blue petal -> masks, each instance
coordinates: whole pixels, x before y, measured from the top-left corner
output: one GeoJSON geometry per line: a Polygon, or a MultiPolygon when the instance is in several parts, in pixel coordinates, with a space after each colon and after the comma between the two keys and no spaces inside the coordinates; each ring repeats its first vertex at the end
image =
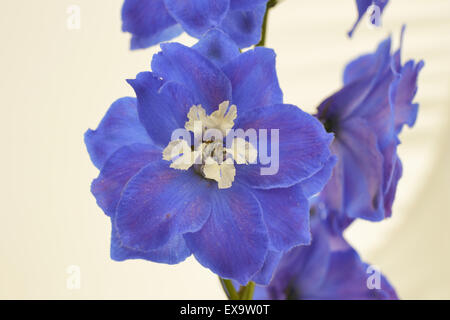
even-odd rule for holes
{"type": "Polygon", "coordinates": [[[313,240],[310,246],[300,246],[296,247],[284,254],[279,264],[274,277],[268,287],[265,289],[266,294],[257,291],[257,297],[269,298],[278,300],[281,299],[303,299],[310,294],[315,292],[320,287],[324,280],[328,270],[331,250],[328,233],[324,227],[318,219],[314,219],[313,224],[313,240]]]}
{"type": "Polygon", "coordinates": [[[258,107],[263,107],[283,103],[283,94],[280,88],[276,72],[276,53],[271,49],[258,47],[253,50],[247,51],[223,67],[223,70],[231,82],[233,95],[233,102],[237,107],[238,113],[243,113],[258,107]]]}
{"type": "Polygon", "coordinates": [[[231,60],[237,57],[240,53],[239,49],[231,38],[227,35],[218,29],[214,29],[207,32],[193,48],[199,52],[213,62],[220,68],[231,60]]]}
{"type": "Polygon", "coordinates": [[[180,235],[174,238],[165,245],[162,248],[145,252],[143,251],[134,250],[123,245],[115,228],[112,228],[110,253],[111,259],[117,261],[123,261],[131,259],[142,259],[158,263],[173,264],[177,264],[183,261],[192,254],[191,253],[185,243],[184,238],[180,235]]]}
{"type": "Polygon", "coordinates": [[[354,60],[349,63],[346,67],[343,74],[343,79],[344,85],[351,83],[358,80],[362,80],[366,77],[372,75],[376,72],[377,68],[376,62],[376,56],[373,54],[365,54],[354,60]]]}
{"type": "Polygon", "coordinates": [[[93,182],[91,186],[91,191],[95,197],[98,205],[102,208],[107,215],[113,217],[123,189],[127,182],[142,168],[151,162],[161,159],[162,150],[151,145],[137,144],[133,144],[121,148],[112,155],[105,164],[98,177],[93,182]]]}
{"type": "Polygon", "coordinates": [[[236,280],[242,284],[246,284],[256,272],[262,268],[268,249],[267,231],[263,219],[259,203],[246,187],[234,182],[232,188],[212,191],[209,200],[212,206],[211,216],[199,232],[185,234],[186,243],[198,261],[205,267],[210,269],[223,278],[236,280]]]}
{"type": "Polygon", "coordinates": [[[286,251],[295,246],[309,244],[311,239],[309,220],[310,215],[309,208],[309,202],[305,197],[300,186],[298,185],[292,187],[283,189],[258,190],[254,188],[253,192],[260,204],[263,211],[263,217],[268,231],[269,241],[269,249],[276,251],[286,251]]]}
{"type": "Polygon", "coordinates": [[[413,61],[409,61],[403,66],[397,79],[392,83],[391,92],[394,105],[396,133],[400,132],[402,128],[405,124],[411,127],[414,125],[417,117],[418,109],[418,104],[412,103],[417,91],[417,84],[418,74],[425,64],[421,60],[417,65],[413,61]]]}
{"type": "Polygon", "coordinates": [[[141,36],[133,35],[131,40],[130,47],[131,50],[142,49],[148,48],[152,46],[156,45],[162,42],[168,41],[182,34],[183,30],[181,26],[176,24],[156,34],[149,36],[141,36]]]}
{"type": "Polygon", "coordinates": [[[359,119],[348,120],[341,126],[346,127],[339,132],[339,139],[336,139],[332,147],[339,160],[331,179],[321,194],[329,209],[338,212],[345,212],[349,218],[362,218],[374,221],[378,221],[384,218],[382,184],[383,186],[383,157],[378,148],[376,135],[370,129],[366,121],[359,119]],[[341,185],[337,189],[336,185],[341,185]]]}
{"type": "Polygon", "coordinates": [[[172,82],[168,82],[163,85],[161,80],[156,77],[150,72],[144,72],[137,75],[136,80],[127,80],[135,90],[138,101],[138,108],[139,116],[149,135],[156,144],[164,147],[170,142],[173,131],[180,128],[184,128],[184,125],[187,120],[187,114],[190,108],[194,105],[194,101],[189,91],[180,84],[172,82]]]}
{"type": "Polygon", "coordinates": [[[135,143],[152,144],[151,140],[139,120],[137,112],[137,106],[136,98],[122,98],[113,103],[96,130],[89,130],[85,133],[84,140],[92,161],[97,168],[101,169],[109,157],[116,151],[123,146],[135,143]]]}
{"type": "Polygon", "coordinates": [[[357,80],[362,80],[368,77],[372,77],[372,84],[378,81],[379,77],[383,75],[389,69],[391,62],[391,56],[390,52],[391,48],[391,38],[389,37],[381,42],[374,53],[363,55],[356,59],[350,62],[346,67],[344,71],[343,79],[345,85],[357,80]]]}
{"type": "Polygon", "coordinates": [[[125,32],[129,32],[132,34],[131,49],[147,48],[160,42],[169,40],[177,36],[182,33],[182,29],[170,15],[167,11],[163,0],[126,0],[122,8],[122,30],[125,32]]]}
{"type": "Polygon", "coordinates": [[[184,233],[198,231],[209,217],[211,210],[211,205],[204,200],[210,189],[212,183],[204,179],[193,170],[183,171],[170,168],[169,162],[161,160],[153,162],[145,167],[129,181],[122,193],[122,196],[117,208],[116,221],[117,230],[124,245],[136,250],[147,251],[160,248],[177,236],[184,233]]]}
{"type": "Polygon", "coordinates": [[[216,110],[219,104],[225,101],[231,101],[231,86],[230,82],[223,72],[210,61],[194,49],[175,43],[161,44],[162,52],[154,56],[152,62],[152,71],[167,81],[172,81],[177,82],[190,90],[197,104],[201,104],[208,114],[216,110]]]}
{"type": "Polygon", "coordinates": [[[309,299],[334,300],[370,300],[393,299],[398,299],[392,287],[383,276],[380,289],[368,289],[367,282],[369,275],[367,272],[368,265],[363,263],[356,251],[351,248],[347,250],[332,252],[328,272],[320,288],[306,298],[309,299]]]}
{"type": "Polygon", "coordinates": [[[309,198],[321,192],[330,178],[332,174],[333,169],[337,162],[337,156],[331,156],[325,164],[323,168],[319,171],[309,178],[301,182],[301,187],[306,198],[309,198]]]}
{"type": "MultiPolygon", "coordinates": [[[[236,178],[253,187],[262,189],[283,188],[292,186],[311,176],[321,170],[331,155],[328,147],[333,137],[325,131],[323,125],[315,118],[292,105],[275,105],[268,107],[254,109],[238,117],[235,127],[245,130],[252,129],[256,130],[267,129],[267,149],[273,154],[271,166],[274,172],[262,172],[260,168],[266,168],[270,166],[262,163],[237,166],[236,178]],[[279,157],[277,157],[276,150],[271,150],[273,129],[279,130],[279,157]]],[[[264,155],[261,146],[264,142],[259,134],[260,143],[258,151],[259,161],[264,155]]],[[[272,144],[277,145],[275,139],[272,144]]]]}
{"type": "Polygon", "coordinates": [[[356,0],[357,7],[358,11],[358,17],[354,25],[350,31],[349,30],[348,34],[351,38],[357,26],[366,12],[369,7],[373,4],[377,5],[380,9],[380,14],[382,13],[389,0],[356,0]]]}
{"type": "Polygon", "coordinates": [[[180,23],[186,32],[195,37],[201,37],[206,31],[219,25],[229,9],[230,1],[228,0],[197,0],[193,1],[179,0],[164,0],[167,9],[177,22],[180,23]]]}
{"type": "MultiPolygon", "coordinates": [[[[365,58],[356,59],[347,66],[344,73],[344,80],[345,84],[344,88],[322,102],[318,109],[319,113],[318,118],[330,121],[343,120],[351,116],[363,106],[364,101],[377,85],[385,83],[386,75],[390,70],[390,64],[391,58],[390,54],[391,42],[390,37],[380,44],[375,54],[373,54],[373,68],[366,69],[365,58]]],[[[387,98],[387,93],[383,96],[387,98]]],[[[365,108],[367,111],[371,108],[365,108]]]]}
{"type": "Polygon", "coordinates": [[[266,9],[266,5],[264,4],[255,7],[250,10],[230,10],[227,15],[223,20],[219,28],[223,30],[236,42],[239,47],[244,48],[257,44],[261,38],[262,26],[266,9]]]}
{"type": "Polygon", "coordinates": [[[280,252],[273,251],[269,250],[263,266],[253,277],[252,280],[256,283],[261,285],[265,285],[269,284],[272,279],[273,275],[274,272],[282,256],[282,253],[280,252]]]}
{"type": "Polygon", "coordinates": [[[256,6],[267,5],[265,4],[269,1],[267,0],[230,0],[230,9],[233,10],[237,10],[252,9],[256,6]]]}
{"type": "Polygon", "coordinates": [[[389,218],[392,214],[392,207],[395,197],[398,182],[402,176],[403,171],[402,164],[399,158],[397,156],[394,163],[394,167],[391,179],[385,193],[384,198],[384,202],[385,216],[389,218]]]}

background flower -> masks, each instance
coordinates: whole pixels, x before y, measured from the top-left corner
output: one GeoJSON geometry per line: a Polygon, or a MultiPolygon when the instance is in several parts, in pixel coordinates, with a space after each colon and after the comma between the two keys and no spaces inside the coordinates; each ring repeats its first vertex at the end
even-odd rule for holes
{"type": "Polygon", "coordinates": [[[114,103],[97,129],[86,133],[85,141],[93,161],[102,172],[92,185],[92,191],[99,205],[113,221],[111,256],[117,260],[140,258],[158,262],[179,263],[192,253],[200,263],[222,277],[236,280],[245,285],[250,279],[263,284],[268,283],[281,254],[295,246],[310,243],[308,198],[320,191],[329,177],[336,160],[330,153],[329,147],[332,137],[318,120],[294,106],[284,104],[275,69],[275,54],[271,49],[259,48],[240,54],[238,48],[228,36],[219,30],[212,30],[192,49],[177,43],[162,44],[162,50],[152,58],[152,72],[143,72],[130,82],[136,93],[138,99],[124,98],[114,103]],[[230,188],[218,189],[216,181],[204,178],[194,166],[186,170],[174,170],[169,162],[162,159],[162,151],[169,144],[173,130],[184,127],[189,110],[195,105],[201,105],[209,115],[225,100],[237,107],[236,129],[279,129],[279,171],[274,175],[260,175],[261,164],[236,166],[236,177],[230,188]]]}
{"type": "Polygon", "coordinates": [[[320,197],[329,210],[330,220],[336,230],[342,230],[356,218],[378,221],[390,216],[397,185],[402,173],[401,161],[397,155],[398,136],[404,125],[413,126],[417,117],[418,105],[412,102],[417,91],[417,76],[425,63],[409,61],[402,65],[400,60],[401,48],[391,55],[391,39],[389,38],[380,44],[375,53],[362,56],[348,64],[344,72],[344,87],[320,104],[317,116],[324,124],[327,130],[335,134],[335,139],[331,147],[333,152],[339,159],[331,178],[320,197]]]}
{"type": "Polygon", "coordinates": [[[369,267],[369,265],[363,262],[356,251],[347,243],[341,235],[337,236],[330,233],[319,217],[315,216],[311,221],[313,242],[310,246],[298,247],[294,248],[283,256],[280,263],[270,284],[266,287],[257,286],[255,290],[255,299],[290,300],[372,300],[398,299],[396,293],[386,278],[382,275],[372,283],[369,277],[373,276],[377,277],[369,267]],[[370,284],[376,286],[368,288],[368,279],[370,284]]]}
{"type": "Polygon", "coordinates": [[[213,28],[219,28],[226,33],[242,48],[248,47],[258,42],[261,37],[261,29],[266,8],[267,0],[146,0],[125,0],[122,10],[123,31],[132,33],[131,49],[146,48],[171,39],[179,35],[184,31],[196,38],[200,38],[209,30],[213,28]]]}

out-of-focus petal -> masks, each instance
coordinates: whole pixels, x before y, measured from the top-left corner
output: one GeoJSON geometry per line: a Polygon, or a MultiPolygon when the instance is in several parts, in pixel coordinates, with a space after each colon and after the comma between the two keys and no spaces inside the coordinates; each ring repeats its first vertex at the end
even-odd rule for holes
{"type": "Polygon", "coordinates": [[[227,35],[223,32],[217,29],[211,30],[202,37],[198,43],[193,46],[193,48],[200,52],[203,55],[220,67],[227,63],[231,60],[235,58],[240,55],[239,49],[233,40],[227,35]]]}
{"type": "Polygon", "coordinates": [[[131,49],[135,49],[146,48],[171,39],[182,33],[182,29],[177,23],[169,14],[164,4],[164,0],[125,0],[122,10],[122,31],[132,33],[131,49]]]}
{"type": "MultiPolygon", "coordinates": [[[[356,0],[357,7],[358,11],[358,16],[356,21],[354,25],[350,31],[349,30],[348,34],[351,38],[356,28],[360,22],[362,18],[371,5],[374,5],[378,7],[377,11],[372,14],[379,14],[381,15],[384,10],[385,6],[387,5],[389,0],[356,0]]],[[[380,17],[372,17],[371,20],[374,25],[378,21],[373,19],[380,19],[380,17]]]]}
{"type": "Polygon", "coordinates": [[[174,19],[183,27],[186,32],[195,37],[200,37],[208,30],[217,26],[221,23],[229,9],[230,4],[230,0],[197,0],[193,1],[179,0],[164,0],[167,9],[174,19]]]}
{"type": "Polygon", "coordinates": [[[230,10],[220,25],[220,29],[224,30],[242,49],[258,43],[261,38],[262,26],[266,8],[266,4],[256,6],[256,7],[250,10],[230,10]]]}
{"type": "Polygon", "coordinates": [[[324,189],[321,196],[323,197],[330,210],[340,212],[345,212],[348,217],[353,218],[362,218],[374,221],[378,221],[384,219],[382,183],[383,185],[383,157],[378,148],[376,135],[368,128],[368,124],[362,120],[354,119],[346,121],[345,126],[346,130],[341,132],[338,139],[333,143],[333,149],[338,157],[340,165],[336,167],[337,173],[332,175],[331,182],[324,189]],[[339,183],[346,188],[335,189],[332,187],[339,183]],[[336,204],[340,204],[344,207],[332,207],[333,202],[336,204]],[[332,202],[327,200],[337,198],[332,202]],[[341,194],[335,194],[340,190],[341,194]],[[334,182],[335,178],[339,180],[334,182]]]}

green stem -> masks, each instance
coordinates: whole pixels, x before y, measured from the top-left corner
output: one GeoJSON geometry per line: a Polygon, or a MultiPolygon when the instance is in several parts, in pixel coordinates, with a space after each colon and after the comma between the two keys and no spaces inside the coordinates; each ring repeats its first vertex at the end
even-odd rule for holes
{"type": "Polygon", "coordinates": [[[220,281],[225,292],[227,296],[230,300],[240,300],[239,294],[238,294],[233,285],[231,280],[225,279],[223,279],[219,277],[220,281]]]}
{"type": "Polygon", "coordinates": [[[279,0],[269,0],[267,4],[266,11],[264,17],[262,28],[262,33],[260,42],[255,46],[265,46],[267,33],[268,17],[270,9],[271,9],[277,5],[279,0]]]}
{"type": "Polygon", "coordinates": [[[241,286],[239,292],[237,292],[231,280],[224,279],[219,277],[222,287],[226,294],[229,300],[252,300],[255,288],[255,284],[254,282],[250,282],[245,286],[241,286]]]}
{"type": "Polygon", "coordinates": [[[255,288],[255,284],[254,282],[250,282],[246,285],[248,286],[242,287],[244,288],[243,292],[241,296],[241,300],[252,300],[255,288]]]}

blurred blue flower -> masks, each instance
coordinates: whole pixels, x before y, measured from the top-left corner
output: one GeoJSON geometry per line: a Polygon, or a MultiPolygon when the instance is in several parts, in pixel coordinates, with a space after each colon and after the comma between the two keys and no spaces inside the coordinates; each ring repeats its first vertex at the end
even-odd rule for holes
{"type": "Polygon", "coordinates": [[[174,38],[184,31],[196,38],[201,38],[209,29],[218,28],[226,33],[242,48],[248,47],[259,42],[261,35],[261,31],[267,0],[145,0],[125,0],[122,10],[123,31],[132,33],[131,49],[146,48],[174,38]]]}
{"type": "Polygon", "coordinates": [[[373,9],[369,11],[370,17],[370,22],[372,25],[379,26],[380,24],[381,15],[383,12],[386,5],[388,4],[389,0],[356,0],[356,2],[358,13],[358,17],[352,28],[347,34],[351,37],[359,23],[369,8],[373,9]]]}
{"type": "Polygon", "coordinates": [[[255,290],[254,298],[264,300],[375,300],[398,299],[395,291],[388,281],[376,268],[372,268],[361,260],[357,252],[345,241],[341,235],[337,236],[331,234],[321,220],[316,216],[311,219],[312,236],[313,240],[311,246],[303,246],[294,248],[283,256],[269,285],[265,287],[257,286],[255,290]]]}
{"type": "MultiPolygon", "coordinates": [[[[246,284],[250,279],[263,284],[270,280],[278,256],[295,246],[310,243],[308,198],[320,191],[328,179],[336,161],[329,149],[332,137],[318,120],[294,106],[284,104],[275,69],[275,54],[271,49],[259,48],[241,53],[233,41],[222,31],[210,30],[193,49],[177,43],[161,44],[162,51],[152,58],[152,72],[143,72],[129,82],[136,92],[137,98],[121,98],[113,104],[95,131],[87,130],[85,140],[92,161],[102,172],[93,182],[92,191],[98,204],[112,220],[111,258],[115,260],[142,259],[175,265],[193,254],[200,263],[222,277],[246,284]],[[178,141],[171,141],[172,131],[181,128],[189,129],[193,117],[209,128],[226,129],[231,127],[243,129],[279,129],[279,171],[273,175],[260,175],[261,163],[252,164],[236,157],[224,159],[222,166],[216,162],[223,153],[221,141],[203,141],[200,148],[188,146],[179,158],[170,157],[170,151],[178,141]],[[178,162],[196,155],[199,149],[207,157],[201,164],[178,162]]],[[[246,150],[253,150],[257,147],[246,141],[246,150]]]]}
{"type": "Polygon", "coordinates": [[[333,170],[333,175],[320,196],[329,211],[329,221],[338,233],[356,218],[378,221],[390,216],[397,185],[402,173],[402,163],[397,155],[398,135],[404,125],[414,126],[419,106],[412,102],[417,91],[417,77],[424,64],[421,60],[418,64],[411,60],[402,65],[400,57],[401,48],[391,55],[391,39],[389,38],[380,44],[375,53],[364,55],[348,64],[344,73],[344,87],[320,104],[317,116],[328,130],[336,135],[331,147],[332,151],[339,159],[333,170]]]}

